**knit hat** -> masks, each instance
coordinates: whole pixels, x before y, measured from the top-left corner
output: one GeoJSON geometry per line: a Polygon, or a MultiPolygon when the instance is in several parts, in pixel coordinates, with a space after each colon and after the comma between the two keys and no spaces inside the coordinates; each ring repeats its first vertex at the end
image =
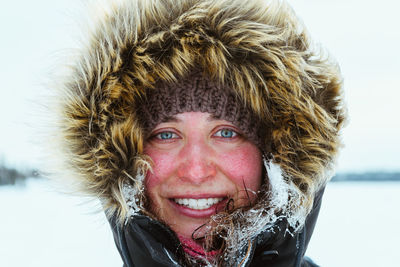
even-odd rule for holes
{"type": "Polygon", "coordinates": [[[229,121],[240,129],[246,138],[258,146],[264,148],[263,143],[263,128],[260,119],[254,113],[240,98],[232,89],[211,80],[200,71],[193,71],[187,76],[175,83],[160,82],[155,85],[155,90],[151,89],[146,93],[146,97],[139,105],[138,115],[144,129],[148,133],[158,124],[167,120],[171,117],[177,114],[187,112],[203,112],[212,114],[214,118],[229,121]]]}
{"type": "MultiPolygon", "coordinates": [[[[310,36],[285,1],[198,0],[184,0],[142,1],[122,0],[112,1],[112,8],[106,9],[87,36],[88,43],[79,50],[78,58],[69,61],[71,74],[60,80],[58,88],[60,96],[54,104],[55,112],[48,113],[58,115],[56,138],[60,143],[56,150],[61,152],[61,173],[70,170],[83,193],[101,199],[110,216],[116,214],[120,222],[125,221],[130,213],[125,199],[122,185],[128,183],[135,185],[138,191],[133,200],[141,193],[142,170],[148,162],[143,152],[143,145],[149,129],[175,113],[200,110],[208,112],[233,123],[256,143],[264,143],[259,149],[265,154],[270,154],[273,163],[279,167],[277,173],[282,173],[282,183],[296,186],[300,192],[298,197],[286,198],[287,214],[295,214],[300,208],[292,203],[297,198],[307,212],[311,211],[315,193],[329,180],[341,142],[339,134],[346,116],[340,72],[334,61],[311,42],[310,36]],[[187,72],[195,68],[203,71],[208,75],[195,77],[187,72]],[[251,110],[262,120],[261,127],[253,117],[251,110]],[[265,131],[258,140],[256,133],[261,130],[265,131]]],[[[273,189],[263,191],[259,212],[269,211],[274,214],[269,201],[270,192],[281,193],[273,189]]]]}

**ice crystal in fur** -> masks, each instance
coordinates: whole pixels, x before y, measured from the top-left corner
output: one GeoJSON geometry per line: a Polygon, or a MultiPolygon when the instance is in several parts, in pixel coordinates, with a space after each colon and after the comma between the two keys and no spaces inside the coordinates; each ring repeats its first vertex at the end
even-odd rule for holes
{"type": "MultiPolygon", "coordinates": [[[[248,248],[252,241],[254,241],[259,234],[265,231],[274,231],[273,227],[279,219],[285,219],[287,220],[291,230],[287,229],[279,229],[283,231],[295,232],[303,226],[307,213],[306,209],[301,205],[302,201],[301,194],[298,189],[290,180],[285,178],[279,165],[270,161],[264,160],[264,164],[267,171],[268,181],[264,186],[269,186],[270,190],[256,203],[254,207],[246,211],[239,209],[235,210],[231,215],[235,226],[224,229],[227,233],[225,237],[226,245],[224,256],[227,266],[238,266],[241,262],[234,262],[238,259],[243,259],[248,248]]],[[[219,214],[215,214],[211,219],[219,222],[219,214]]]]}
{"type": "Polygon", "coordinates": [[[145,175],[144,175],[143,171],[139,170],[136,176],[136,179],[133,180],[134,184],[133,185],[126,182],[123,185],[122,190],[122,194],[123,196],[128,209],[127,219],[130,217],[139,213],[139,211],[143,210],[142,196],[144,191],[144,188],[143,183],[145,175]]]}

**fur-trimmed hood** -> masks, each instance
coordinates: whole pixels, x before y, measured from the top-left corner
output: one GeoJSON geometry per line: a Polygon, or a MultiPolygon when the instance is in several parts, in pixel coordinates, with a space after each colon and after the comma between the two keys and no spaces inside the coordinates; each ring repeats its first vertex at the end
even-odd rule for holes
{"type": "Polygon", "coordinates": [[[201,68],[208,77],[231,88],[239,97],[269,127],[265,139],[271,153],[267,168],[279,168],[281,182],[295,189],[298,205],[285,204],[289,213],[296,213],[301,205],[305,215],[311,210],[314,193],[330,179],[332,166],[340,146],[339,133],[344,120],[341,79],[338,67],[315,46],[311,42],[305,28],[285,2],[277,0],[203,0],[125,0],[109,5],[99,17],[90,31],[86,34],[87,42],[80,51],[78,58],[71,60],[71,72],[60,87],[62,94],[59,98],[59,134],[66,167],[74,171],[74,176],[85,193],[101,199],[106,210],[111,214],[117,214],[121,221],[126,219],[132,206],[140,209],[142,199],[128,198],[124,191],[130,189],[138,194],[143,190],[141,182],[150,163],[143,154],[144,132],[136,113],[137,107],[146,94],[146,90],[158,90],[153,86],[158,82],[175,82],[197,68],[201,68]]]}

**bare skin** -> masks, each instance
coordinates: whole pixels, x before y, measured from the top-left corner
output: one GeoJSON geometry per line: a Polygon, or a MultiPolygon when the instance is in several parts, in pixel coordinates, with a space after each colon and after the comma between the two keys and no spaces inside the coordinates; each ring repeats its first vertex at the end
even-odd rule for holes
{"type": "Polygon", "coordinates": [[[260,150],[243,136],[238,128],[230,122],[213,118],[209,113],[195,112],[185,112],[175,116],[169,121],[161,123],[155,127],[145,145],[144,151],[153,161],[153,171],[148,173],[145,181],[147,192],[151,201],[153,212],[166,223],[182,238],[190,239],[194,231],[209,220],[210,216],[223,209],[229,199],[233,199],[236,206],[243,206],[255,198],[261,184],[262,158],[260,150]]]}

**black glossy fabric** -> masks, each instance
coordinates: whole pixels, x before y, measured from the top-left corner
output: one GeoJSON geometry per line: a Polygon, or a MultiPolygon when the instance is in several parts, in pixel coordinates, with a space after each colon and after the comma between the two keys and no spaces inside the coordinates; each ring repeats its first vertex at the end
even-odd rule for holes
{"type": "Polygon", "coordinates": [[[302,230],[293,236],[283,229],[287,229],[287,221],[279,221],[274,228],[274,234],[271,230],[265,233],[261,233],[258,237],[259,241],[250,264],[247,266],[254,267],[268,266],[277,267],[288,267],[292,266],[299,267],[311,267],[318,266],[310,259],[304,256],[314,229],[321,205],[322,197],[324,192],[323,188],[315,197],[313,208],[306,220],[305,225],[302,230]]]}
{"type": "MultiPolygon", "coordinates": [[[[124,267],[171,267],[184,266],[184,264],[179,260],[183,258],[184,252],[177,237],[172,230],[160,222],[153,220],[143,215],[135,215],[123,226],[118,225],[113,217],[109,220],[113,233],[115,242],[120,253],[124,263],[124,267]]],[[[273,267],[314,267],[318,266],[310,259],[304,256],[306,250],[315,226],[321,204],[324,188],[315,197],[313,209],[306,219],[305,225],[301,231],[293,235],[286,231],[288,227],[287,221],[281,219],[271,230],[261,233],[256,240],[252,240],[252,244],[251,251],[248,256],[244,261],[243,267],[260,267],[264,266],[273,267]]]]}

